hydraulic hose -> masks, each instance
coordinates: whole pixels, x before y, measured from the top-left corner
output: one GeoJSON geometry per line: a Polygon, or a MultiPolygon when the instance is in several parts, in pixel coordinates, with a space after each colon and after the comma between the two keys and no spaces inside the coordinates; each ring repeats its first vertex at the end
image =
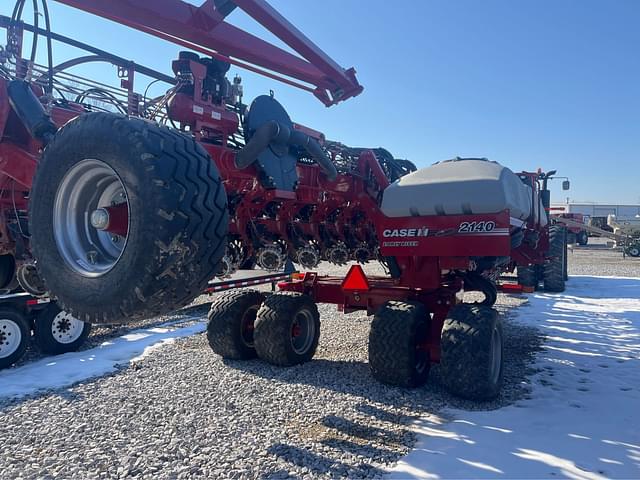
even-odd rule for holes
{"type": "Polygon", "coordinates": [[[303,147],[311,156],[323,171],[328,180],[331,181],[335,180],[337,176],[337,170],[334,164],[328,157],[316,140],[300,131],[294,130],[290,134],[289,144],[303,147]]]}
{"type": "Polygon", "coordinates": [[[245,147],[236,154],[235,161],[236,168],[241,169],[246,168],[255,162],[262,151],[264,151],[270,144],[291,145],[299,146],[304,148],[323,171],[329,181],[333,181],[337,176],[337,169],[322,149],[316,140],[302,132],[295,130],[291,130],[287,127],[282,125],[276,121],[272,120],[260,126],[255,132],[245,147]]]}
{"type": "Polygon", "coordinates": [[[244,148],[237,153],[235,159],[235,168],[242,169],[246,168],[255,162],[261,152],[265,150],[277,135],[280,129],[278,123],[275,121],[269,121],[258,128],[244,148]]]}

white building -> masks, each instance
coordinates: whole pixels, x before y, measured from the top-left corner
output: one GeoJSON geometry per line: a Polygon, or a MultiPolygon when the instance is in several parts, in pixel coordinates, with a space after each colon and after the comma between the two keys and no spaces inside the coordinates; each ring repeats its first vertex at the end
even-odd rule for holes
{"type": "Polygon", "coordinates": [[[577,213],[592,217],[606,217],[611,214],[621,217],[633,217],[640,214],[640,205],[624,205],[568,202],[570,203],[552,203],[551,208],[553,213],[577,213]]]}

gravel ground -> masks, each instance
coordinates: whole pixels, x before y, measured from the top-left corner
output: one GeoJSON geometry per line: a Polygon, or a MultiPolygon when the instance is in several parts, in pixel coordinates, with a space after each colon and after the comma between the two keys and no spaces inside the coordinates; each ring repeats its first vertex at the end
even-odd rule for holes
{"type": "Polygon", "coordinates": [[[617,276],[640,277],[640,258],[635,258],[627,256],[624,259],[622,251],[606,248],[607,240],[600,238],[590,238],[587,246],[583,247],[575,246],[569,253],[569,274],[580,275],[611,276],[617,276]]]}
{"type": "MultiPolygon", "coordinates": [[[[496,401],[481,404],[455,399],[441,388],[437,366],[433,368],[427,386],[412,390],[384,386],[374,381],[368,371],[366,347],[370,320],[360,312],[344,316],[329,305],[320,305],[322,325],[320,347],[313,361],[293,368],[276,368],[258,361],[224,361],[211,353],[203,334],[169,344],[133,365],[123,365],[116,373],[42,395],[0,403],[0,478],[330,478],[334,477],[373,478],[381,476],[384,469],[409,450],[415,440],[409,426],[412,419],[425,414],[441,415],[443,407],[470,409],[496,409],[528,394],[529,361],[541,341],[537,331],[510,320],[512,310],[526,301],[524,297],[499,295],[497,306],[504,318],[506,341],[505,389],[496,401]]],[[[570,254],[570,272],[576,274],[623,275],[640,276],[640,263],[593,247],[570,254]]],[[[143,324],[137,324],[110,331],[102,329],[95,332],[88,347],[143,324]]],[[[196,307],[190,313],[206,311],[204,307],[196,307]]]]}

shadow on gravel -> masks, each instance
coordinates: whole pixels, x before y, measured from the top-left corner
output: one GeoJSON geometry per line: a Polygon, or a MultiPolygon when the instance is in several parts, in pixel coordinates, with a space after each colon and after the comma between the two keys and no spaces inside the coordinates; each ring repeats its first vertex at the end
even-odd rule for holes
{"type": "MultiPolygon", "coordinates": [[[[306,468],[310,471],[310,475],[319,474],[332,477],[363,478],[368,478],[374,476],[382,476],[385,472],[380,469],[363,462],[356,466],[348,465],[342,462],[330,459],[316,454],[304,449],[283,443],[277,443],[268,448],[269,453],[290,463],[299,467],[306,468]]],[[[288,470],[281,470],[277,471],[264,472],[262,478],[268,479],[287,478],[296,478],[289,475],[288,470]]]]}
{"type": "MultiPolygon", "coordinates": [[[[331,360],[319,358],[305,364],[290,368],[268,366],[258,360],[249,362],[225,361],[226,366],[275,382],[294,385],[298,384],[316,387],[319,392],[328,390],[360,398],[352,413],[326,415],[317,422],[305,425],[303,437],[307,448],[280,442],[271,446],[268,452],[293,466],[307,470],[310,476],[361,478],[376,478],[384,474],[383,466],[396,462],[415,443],[415,434],[408,425],[420,417],[436,416],[443,420],[442,408],[469,410],[490,410],[500,408],[528,395],[530,388],[528,376],[536,372],[529,365],[542,343],[539,330],[506,319],[503,326],[506,335],[504,385],[501,395],[491,402],[471,402],[451,396],[441,384],[438,365],[433,366],[427,384],[417,389],[405,389],[380,384],[371,376],[367,362],[331,360]],[[356,460],[357,466],[353,467],[353,460],[349,461],[349,466],[339,460],[346,456],[356,460]]],[[[291,478],[286,468],[264,473],[262,478],[291,478]]]]}

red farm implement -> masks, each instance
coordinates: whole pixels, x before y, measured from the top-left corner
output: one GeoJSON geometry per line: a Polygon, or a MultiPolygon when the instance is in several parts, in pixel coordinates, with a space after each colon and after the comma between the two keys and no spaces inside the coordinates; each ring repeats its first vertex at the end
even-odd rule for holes
{"type": "Polygon", "coordinates": [[[384,148],[355,148],[327,140],[321,132],[294,122],[272,95],[259,96],[246,106],[240,77],[226,78],[232,64],[308,91],[329,107],[363,92],[353,69],[343,69],[263,0],[207,0],[199,7],[180,0],[149,2],[141,0],[55,0],[185,47],[172,63],[170,76],[51,31],[46,0],[36,0],[33,26],[21,21],[26,1],[18,0],[11,17],[0,17],[0,26],[7,31],[7,44],[0,52],[0,283],[10,289],[15,279],[32,294],[50,293],[64,309],[86,323],[116,323],[161,314],[185,305],[208,288],[209,280],[255,266],[274,273],[291,261],[311,271],[323,260],[339,265],[379,260],[388,272],[386,278],[359,278],[363,285],[311,273],[281,285],[283,291],[269,296],[251,290],[225,294],[215,302],[210,313],[209,340],[216,353],[235,358],[259,357],[287,366],[312,358],[320,334],[316,302],[337,303],[344,311],[363,310],[375,314],[370,341],[370,361],[374,375],[382,381],[409,386],[424,382],[430,363],[439,361],[452,391],[475,399],[496,396],[502,378],[502,337],[499,319],[493,309],[500,275],[518,267],[519,282],[533,289],[542,282],[547,290],[562,291],[566,274],[564,229],[549,223],[547,181],[553,173],[517,173],[485,159],[454,159],[419,170],[408,160],[396,159],[384,148]],[[236,7],[250,15],[295,52],[291,54],[229,24],[225,19],[236,7]],[[116,65],[119,83],[96,82],[73,73],[75,67],[94,61],[116,65]],[[83,50],[80,56],[54,66],[51,51],[54,41],[83,50]],[[485,294],[481,304],[460,304],[461,291],[476,290],[485,294]],[[47,66],[36,63],[37,39],[47,46],[47,66]],[[151,83],[166,85],[158,96],[147,95],[151,83]],[[23,56],[24,40],[32,39],[31,56],[23,56]],[[480,340],[471,345],[470,331],[480,340]]]}

